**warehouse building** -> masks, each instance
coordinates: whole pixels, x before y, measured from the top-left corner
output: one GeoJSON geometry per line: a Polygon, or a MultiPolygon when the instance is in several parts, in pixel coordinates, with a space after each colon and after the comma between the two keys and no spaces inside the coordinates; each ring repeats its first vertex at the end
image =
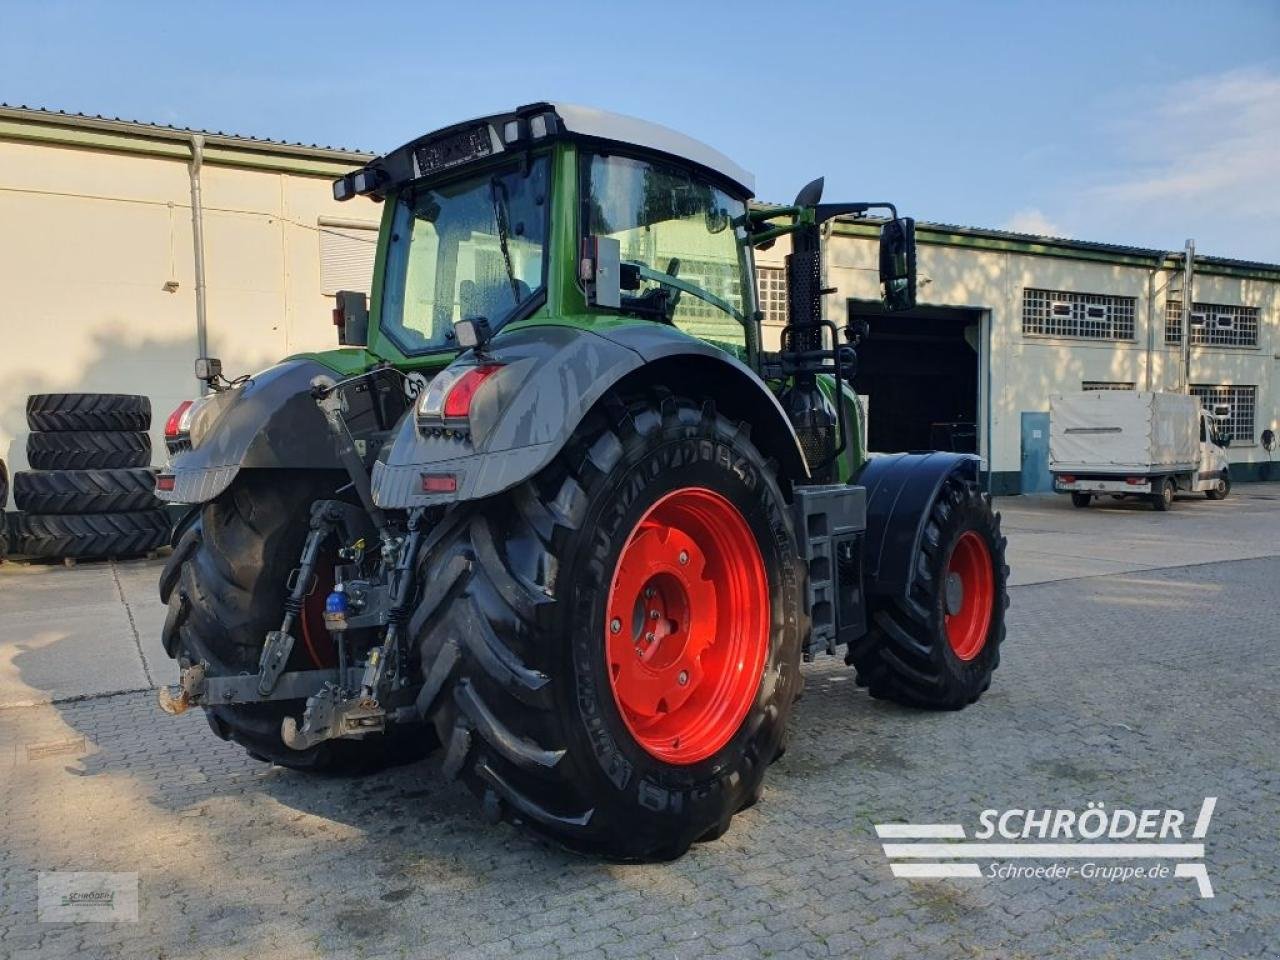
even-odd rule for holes
{"type": "MultiPolygon", "coordinates": [[[[996,493],[1048,491],[1048,397],[1056,392],[1096,389],[1179,390],[1183,382],[1182,315],[1183,253],[923,223],[918,226],[918,309],[886,316],[878,301],[878,227],[866,222],[836,222],[826,245],[827,318],[841,328],[849,318],[866,319],[871,333],[859,349],[858,393],[866,398],[869,448],[880,451],[939,448],[977,451],[989,465],[991,490],[996,493]]],[[[1229,452],[1233,480],[1280,479],[1280,466],[1260,441],[1264,430],[1277,431],[1280,402],[1280,266],[1193,255],[1190,375],[1191,392],[1226,412],[1232,440],[1229,452]]],[[[757,254],[761,300],[767,327],[778,330],[785,321],[784,249],[757,254]]]]}
{"type": "MultiPolygon", "coordinates": [[[[369,289],[379,208],[370,201],[333,202],[330,180],[369,158],[366,153],[6,106],[0,112],[0,274],[6,292],[0,360],[0,454],[14,470],[23,468],[24,400],[28,393],[83,390],[149,393],[156,450],[167,411],[194,392],[190,360],[202,352],[221,357],[228,372],[254,371],[287,354],[333,346],[332,296],[339,289],[369,289]]],[[[1042,490],[1046,484],[1048,396],[1057,391],[1118,388],[1177,389],[1182,382],[1181,339],[1182,254],[922,222],[919,229],[919,308],[907,314],[884,315],[878,305],[876,225],[865,222],[834,222],[826,247],[827,318],[842,327],[849,318],[866,320],[871,333],[859,350],[858,392],[866,398],[870,448],[881,451],[940,447],[978,452],[990,466],[988,481],[996,493],[1042,490]]],[[[1273,476],[1261,433],[1280,427],[1280,266],[1200,256],[1193,260],[1191,390],[1228,410],[1233,478],[1243,480],[1273,476]]],[[[771,342],[785,321],[784,242],[759,254],[759,303],[771,342]]]]}

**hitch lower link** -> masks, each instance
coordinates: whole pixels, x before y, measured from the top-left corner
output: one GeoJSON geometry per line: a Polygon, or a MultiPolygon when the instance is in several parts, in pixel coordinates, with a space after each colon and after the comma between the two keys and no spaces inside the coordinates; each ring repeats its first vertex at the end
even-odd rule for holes
{"type": "Polygon", "coordinates": [[[385,731],[388,723],[418,720],[403,650],[403,627],[407,620],[413,585],[413,561],[422,537],[416,515],[410,521],[408,535],[383,554],[391,567],[390,583],[360,583],[360,613],[348,616],[348,594],[338,587],[326,602],[326,621],[340,656],[337,668],[284,672],[295,642],[291,630],[307,595],[314,586],[314,567],[321,543],[342,522],[332,511],[333,502],[318,502],[313,510],[312,523],[301,562],[292,581],[281,629],[268,632],[259,660],[259,673],[211,676],[207,661],[185,666],[176,688],[162,688],[158,695],[160,708],[173,716],[192,708],[306,699],[301,723],[291,715],[281,720],[281,738],[286,745],[301,752],[329,739],[358,738],[385,731]],[[347,666],[345,635],[348,628],[386,627],[382,642],[371,649],[362,664],[347,666]]]}

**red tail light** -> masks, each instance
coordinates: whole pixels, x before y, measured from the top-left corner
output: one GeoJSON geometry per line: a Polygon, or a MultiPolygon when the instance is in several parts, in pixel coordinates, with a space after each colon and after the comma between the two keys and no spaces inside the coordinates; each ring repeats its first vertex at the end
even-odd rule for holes
{"type": "Polygon", "coordinates": [[[1058,477],[1059,482],[1065,484],[1071,484],[1076,481],[1076,477],[1073,475],[1069,475],[1063,474],[1058,477]]]}
{"type": "Polygon", "coordinates": [[[451,388],[445,398],[443,408],[444,419],[463,419],[468,418],[472,401],[478,389],[488,378],[502,368],[498,365],[475,367],[467,371],[451,388]]]}
{"type": "Polygon", "coordinates": [[[164,432],[166,439],[176,439],[188,432],[189,424],[187,415],[195,401],[185,400],[170,414],[166,422],[164,432]]]}
{"type": "Polygon", "coordinates": [[[175,489],[176,476],[172,474],[159,474],[156,479],[156,490],[164,492],[171,492],[175,489]]]}
{"type": "Polygon", "coordinates": [[[1142,485],[1147,482],[1145,477],[1126,477],[1126,484],[1135,486],[1142,485]]]}

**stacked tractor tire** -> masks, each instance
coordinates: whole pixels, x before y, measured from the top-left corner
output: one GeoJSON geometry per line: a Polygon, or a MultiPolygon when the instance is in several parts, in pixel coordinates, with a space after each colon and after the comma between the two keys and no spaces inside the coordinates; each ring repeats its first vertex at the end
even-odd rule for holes
{"type": "Polygon", "coordinates": [[[170,527],[167,513],[154,495],[155,473],[151,466],[150,402],[146,396],[109,394],[38,394],[27,398],[28,439],[27,457],[31,470],[15,472],[12,479],[14,502],[19,512],[9,519],[9,552],[36,558],[64,559],[117,558],[143,555],[169,543],[170,527]]]}

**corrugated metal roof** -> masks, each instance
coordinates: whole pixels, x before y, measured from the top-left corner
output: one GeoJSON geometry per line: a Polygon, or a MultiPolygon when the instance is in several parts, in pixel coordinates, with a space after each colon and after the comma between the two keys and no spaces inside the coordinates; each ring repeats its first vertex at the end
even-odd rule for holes
{"type": "MultiPolygon", "coordinates": [[[[127,130],[146,135],[182,138],[199,135],[234,146],[300,155],[359,161],[365,161],[377,155],[369,151],[333,146],[286,141],[240,134],[177,126],[21,105],[16,106],[0,102],[0,111],[22,115],[31,119],[90,127],[127,130]]],[[[1182,252],[1034,234],[921,220],[917,222],[918,229],[991,240],[1044,245],[1053,247],[1154,260],[1161,257],[1181,261],[1182,252]]],[[[1280,270],[1280,264],[1196,254],[1198,262],[1236,269],[1275,271],[1280,270]]],[[[849,222],[880,223],[873,218],[840,218],[849,222]]],[[[760,207],[778,206],[770,203],[757,202],[760,207]]]]}
{"type": "Polygon", "coordinates": [[[336,158],[364,160],[375,156],[373,152],[344,147],[286,141],[241,134],[164,124],[93,114],[76,113],[46,108],[0,103],[0,111],[39,121],[97,128],[125,130],[144,135],[187,138],[193,135],[202,135],[210,139],[248,148],[297,153],[313,156],[321,154],[336,158]]]}
{"type": "MultiPolygon", "coordinates": [[[[1048,244],[1112,254],[1153,259],[1161,256],[1181,261],[1183,250],[1162,250],[1117,244],[969,226],[925,221],[917,221],[918,229],[927,229],[958,234],[1027,243],[1048,244]]],[[[1211,256],[1196,252],[1195,261],[1245,269],[1274,270],[1280,269],[1280,264],[1211,256]]]]}

